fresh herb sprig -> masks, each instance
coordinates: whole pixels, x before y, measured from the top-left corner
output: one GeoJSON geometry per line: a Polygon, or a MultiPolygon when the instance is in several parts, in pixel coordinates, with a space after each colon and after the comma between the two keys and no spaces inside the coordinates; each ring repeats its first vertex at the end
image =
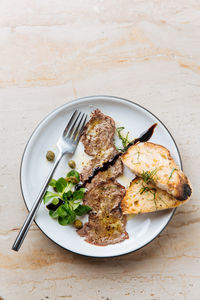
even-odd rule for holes
{"type": "Polygon", "coordinates": [[[178,169],[176,168],[172,168],[172,170],[168,179],[168,183],[172,177],[172,176],[174,172],[174,171],[178,171],[178,169]]]}
{"type": "Polygon", "coordinates": [[[155,188],[151,188],[147,186],[142,185],[144,186],[141,188],[139,192],[141,193],[139,194],[143,194],[145,192],[149,192],[153,195],[153,199],[156,207],[157,207],[156,198],[156,189],[155,188]]]}
{"type": "Polygon", "coordinates": [[[126,128],[124,127],[118,127],[117,129],[116,127],[117,134],[120,139],[122,143],[123,148],[119,148],[117,147],[118,150],[122,152],[125,152],[127,149],[128,144],[131,142],[128,137],[129,136],[129,132],[126,133],[125,138],[122,134],[122,131],[126,128]]]}
{"type": "Polygon", "coordinates": [[[57,219],[60,225],[65,225],[72,224],[76,221],[76,216],[81,216],[87,213],[91,210],[91,207],[82,204],[82,200],[84,196],[85,191],[84,187],[74,191],[74,186],[80,182],[80,176],[78,172],[73,170],[67,174],[66,178],[61,177],[58,180],[52,179],[49,184],[54,189],[55,193],[48,191],[44,194],[43,201],[45,205],[51,201],[50,207],[49,214],[53,219],[57,219]],[[51,208],[55,205],[56,209],[54,210],[51,208]],[[62,204],[57,207],[59,202],[62,204]]]}
{"type": "Polygon", "coordinates": [[[156,174],[158,170],[156,167],[153,171],[149,172],[148,171],[144,172],[144,169],[142,173],[142,177],[145,183],[147,183],[153,180],[153,178],[156,174]]]}

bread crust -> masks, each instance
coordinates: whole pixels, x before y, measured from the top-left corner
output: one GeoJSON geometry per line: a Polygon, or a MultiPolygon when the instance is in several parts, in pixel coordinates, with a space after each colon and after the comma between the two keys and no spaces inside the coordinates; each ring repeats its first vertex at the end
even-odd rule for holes
{"type": "Polygon", "coordinates": [[[190,198],[192,192],[192,188],[190,183],[188,179],[184,174],[179,168],[171,156],[169,150],[163,146],[149,142],[139,143],[130,147],[129,148],[126,153],[122,155],[122,160],[124,164],[128,167],[138,176],[142,177],[145,172],[149,173],[154,172],[154,176],[152,176],[151,181],[159,188],[166,191],[170,194],[175,198],[182,201],[190,198]]]}
{"type": "Polygon", "coordinates": [[[121,203],[121,207],[123,214],[140,214],[158,211],[177,207],[186,203],[189,199],[182,201],[176,199],[165,191],[157,187],[152,183],[146,184],[142,178],[136,177],[131,183],[129,187],[126,191],[125,195],[121,203]]]}

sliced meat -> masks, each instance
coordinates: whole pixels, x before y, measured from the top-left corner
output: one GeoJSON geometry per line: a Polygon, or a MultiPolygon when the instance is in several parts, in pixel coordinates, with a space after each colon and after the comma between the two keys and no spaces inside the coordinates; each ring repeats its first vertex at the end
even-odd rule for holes
{"type": "Polygon", "coordinates": [[[81,181],[83,182],[87,181],[88,178],[92,175],[94,170],[98,167],[101,167],[102,163],[98,158],[94,158],[90,160],[87,165],[84,166],[81,172],[80,177],[81,181]]]}
{"type": "Polygon", "coordinates": [[[124,196],[125,192],[125,188],[118,183],[113,180],[107,180],[106,182],[102,182],[94,187],[86,193],[84,203],[92,207],[92,210],[89,214],[89,220],[78,233],[82,236],[85,237],[85,241],[97,245],[105,246],[105,245],[118,243],[128,238],[128,234],[126,231],[126,217],[122,215],[122,212],[120,206],[121,201],[124,196]]]}
{"type": "MultiPolygon", "coordinates": [[[[91,183],[87,183],[86,186],[87,189],[89,190],[95,186],[102,182],[106,182],[109,179],[113,179],[123,174],[123,165],[120,157],[119,159],[117,159],[114,165],[109,167],[106,171],[102,171],[98,172],[98,173],[91,181],[91,183]]],[[[80,178],[82,179],[83,182],[84,180],[84,178],[80,178]]],[[[83,173],[84,175],[84,172],[83,173]]]]}
{"type": "Polygon", "coordinates": [[[78,232],[80,236],[85,237],[85,241],[92,244],[100,246],[105,246],[111,244],[119,243],[128,238],[128,234],[125,227],[126,225],[126,220],[125,216],[123,216],[120,210],[116,209],[110,213],[106,213],[106,211],[101,214],[97,217],[96,215],[91,213],[89,217],[89,222],[86,223],[78,232]]]}
{"type": "Polygon", "coordinates": [[[125,193],[125,189],[122,185],[118,183],[113,180],[107,180],[106,182],[102,182],[95,186],[86,193],[85,196],[84,200],[83,200],[85,205],[89,205],[92,209],[93,213],[99,213],[104,210],[110,212],[117,207],[119,207],[121,201],[125,193]]]}
{"type": "Polygon", "coordinates": [[[125,193],[125,188],[115,181],[114,179],[123,173],[123,165],[120,157],[113,162],[106,171],[93,172],[98,168],[103,166],[103,163],[110,161],[118,152],[115,147],[114,143],[115,123],[113,119],[103,114],[98,109],[93,112],[90,120],[86,125],[81,139],[85,148],[85,152],[93,157],[87,166],[84,167],[81,173],[81,180],[86,186],[87,190],[83,203],[92,207],[92,211],[89,214],[89,219],[82,229],[78,230],[79,235],[83,236],[87,242],[97,245],[104,246],[110,244],[114,244],[122,241],[128,237],[128,233],[126,231],[126,218],[122,213],[120,205],[125,193]]]}
{"type": "Polygon", "coordinates": [[[89,155],[93,157],[86,167],[84,167],[81,173],[81,179],[83,183],[93,174],[93,170],[98,167],[102,167],[104,162],[111,160],[118,152],[114,144],[115,124],[114,120],[110,117],[103,114],[100,110],[96,109],[91,115],[91,118],[84,128],[83,134],[81,140],[84,146],[85,152],[89,155]]]}
{"type": "Polygon", "coordinates": [[[85,148],[85,152],[89,155],[97,157],[101,160],[102,160],[113,155],[113,150],[116,154],[116,149],[113,142],[115,131],[115,124],[114,120],[110,117],[105,115],[98,109],[97,109],[91,114],[91,118],[89,121],[86,125],[83,132],[81,140],[85,148]]]}

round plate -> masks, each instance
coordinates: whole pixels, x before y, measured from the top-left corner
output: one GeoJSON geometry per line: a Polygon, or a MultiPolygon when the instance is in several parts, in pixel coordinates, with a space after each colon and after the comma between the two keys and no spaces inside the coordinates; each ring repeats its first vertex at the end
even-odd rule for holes
{"type": "MultiPolygon", "coordinates": [[[[24,199],[28,209],[30,210],[38,193],[44,182],[46,177],[52,166],[50,162],[46,162],[45,154],[50,149],[56,152],[56,143],[74,110],[78,109],[89,114],[97,107],[104,113],[112,117],[118,126],[124,126],[126,130],[130,131],[133,137],[137,137],[154,123],[159,123],[151,140],[151,141],[162,145],[168,148],[177,164],[182,168],[180,154],[173,138],[163,123],[150,112],[144,108],[137,104],[125,99],[115,97],[103,96],[95,96],[77,99],[58,108],[48,115],[38,126],[33,133],[28,142],[24,152],[21,164],[21,188],[24,199]]],[[[173,215],[175,210],[169,210],[148,214],[138,215],[128,220],[127,225],[127,231],[129,235],[129,239],[117,244],[103,247],[92,245],[84,241],[84,238],[80,237],[72,226],[60,226],[57,221],[50,218],[47,209],[42,203],[35,219],[36,223],[46,236],[59,245],[66,249],[79,254],[87,256],[100,257],[111,257],[126,254],[137,250],[151,242],[166,226],[173,215]]],[[[67,163],[69,157],[65,156],[60,163],[54,175],[56,179],[66,174],[68,170],[67,163]]],[[[80,142],[75,154],[78,169],[81,169],[80,162],[84,157],[80,142]]],[[[133,179],[134,174],[129,174],[133,179]]]]}

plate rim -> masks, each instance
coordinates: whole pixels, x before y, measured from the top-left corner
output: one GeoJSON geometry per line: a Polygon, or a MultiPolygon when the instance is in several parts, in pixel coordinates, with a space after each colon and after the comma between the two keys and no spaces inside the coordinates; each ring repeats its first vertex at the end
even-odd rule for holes
{"type": "MultiPolygon", "coordinates": [[[[171,138],[176,148],[177,152],[180,162],[180,167],[182,171],[183,169],[183,165],[179,149],[177,144],[174,138],[169,130],[163,122],[153,113],[149,110],[143,106],[133,101],[121,97],[104,95],[93,95],[95,96],[90,96],[80,97],[69,101],[57,107],[46,115],[37,125],[33,131],[32,132],[25,145],[22,156],[20,164],[20,174],[19,172],[20,180],[20,188],[23,200],[26,208],[28,212],[30,211],[28,208],[23,191],[22,186],[22,167],[25,154],[27,148],[32,137],[40,125],[53,113],[54,113],[69,104],[69,105],[80,100],[90,100],[98,98],[108,98],[113,100],[114,101],[117,99],[127,103],[127,102],[139,107],[149,113],[161,123],[167,131],[171,138]]],[[[51,241],[63,249],[64,249],[70,252],[81,256],[87,257],[100,258],[98,259],[117,257],[123,256],[137,251],[148,245],[162,233],[168,225],[175,213],[176,209],[177,208],[174,208],[170,217],[168,221],[165,226],[161,229],[159,233],[149,241],[143,245],[134,250],[129,251],[125,253],[114,255],[103,256],[99,256],[83,254],[80,253],[69,249],[59,244],[47,235],[41,228],[36,221],[35,219],[34,222],[43,234],[51,241]]]]}

